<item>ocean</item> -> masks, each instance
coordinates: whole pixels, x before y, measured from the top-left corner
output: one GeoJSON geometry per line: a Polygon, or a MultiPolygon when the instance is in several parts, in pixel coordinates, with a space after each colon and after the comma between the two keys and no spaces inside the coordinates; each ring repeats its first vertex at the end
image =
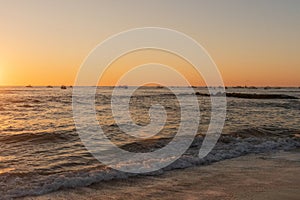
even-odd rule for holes
{"type": "MultiPolygon", "coordinates": [[[[72,111],[72,88],[62,89],[58,87],[49,88],[45,87],[0,87],[0,199],[7,199],[32,195],[40,195],[61,189],[78,187],[109,180],[137,176],[136,174],[122,172],[108,168],[92,156],[82,143],[75,129],[72,111]]],[[[207,94],[207,89],[198,87],[193,89],[201,95],[197,95],[201,118],[198,133],[189,149],[177,161],[162,169],[146,175],[153,175],[160,174],[165,171],[199,165],[205,165],[222,160],[237,157],[251,153],[256,153],[281,150],[287,150],[300,147],[300,88],[290,88],[229,88],[225,91],[231,94],[248,94],[242,98],[237,95],[230,95],[227,99],[227,115],[222,134],[217,144],[210,154],[204,158],[198,158],[198,152],[209,124],[211,108],[210,98],[207,94]],[[253,94],[265,95],[262,99],[253,94]],[[264,98],[269,95],[273,98],[264,98]],[[285,98],[276,98],[280,96],[285,98]]],[[[174,94],[168,88],[154,87],[142,87],[135,92],[130,101],[130,110],[132,119],[137,125],[144,126],[150,123],[148,110],[152,104],[161,104],[165,108],[167,115],[166,123],[161,131],[149,139],[143,140],[137,139],[122,132],[113,118],[111,108],[111,94],[113,87],[98,87],[96,97],[97,118],[106,136],[119,147],[125,150],[133,152],[151,152],[168,144],[177,133],[180,122],[180,106],[174,94]]],[[[190,95],[185,87],[174,87],[187,101],[190,95]]],[[[126,87],[122,88],[126,95],[126,87]]]]}

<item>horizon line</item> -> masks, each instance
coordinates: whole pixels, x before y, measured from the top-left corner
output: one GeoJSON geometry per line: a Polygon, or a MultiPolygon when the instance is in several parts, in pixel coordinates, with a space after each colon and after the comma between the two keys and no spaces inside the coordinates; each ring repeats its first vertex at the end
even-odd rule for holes
{"type": "MultiPolygon", "coordinates": [[[[188,86],[180,85],[165,85],[167,86],[159,85],[140,85],[142,86],[136,85],[93,85],[81,85],[77,86],[64,84],[60,85],[34,85],[28,84],[30,85],[0,85],[0,87],[50,87],[59,87],[63,86],[70,87],[223,87],[219,85],[210,86],[204,85],[192,85],[188,86]]],[[[276,85],[258,85],[260,86],[252,85],[224,85],[224,87],[233,88],[233,87],[238,88],[281,88],[300,88],[300,84],[299,86],[292,85],[290,86],[276,85]]]]}

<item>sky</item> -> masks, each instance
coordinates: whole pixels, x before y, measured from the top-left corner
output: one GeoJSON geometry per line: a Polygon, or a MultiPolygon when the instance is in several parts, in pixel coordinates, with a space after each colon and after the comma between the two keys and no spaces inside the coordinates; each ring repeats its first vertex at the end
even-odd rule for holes
{"type": "MultiPolygon", "coordinates": [[[[225,84],[231,86],[237,85],[260,86],[300,86],[300,59],[299,55],[300,39],[300,0],[212,0],[208,1],[194,0],[114,0],[16,0],[0,0],[0,85],[73,85],[80,66],[93,48],[110,36],[129,29],[143,27],[162,27],[177,30],[193,38],[206,49],[218,67],[225,84]]],[[[163,61],[170,65],[180,64],[181,69],[192,85],[202,85],[203,82],[199,76],[194,74],[193,67],[174,55],[157,51],[144,51],[131,54],[128,58],[121,58],[111,66],[103,79],[99,84],[110,85],[117,83],[124,71],[120,70],[124,65],[133,67],[138,63],[154,60],[163,61]],[[145,60],[140,62],[136,60],[145,60]]],[[[126,79],[125,84],[133,85],[156,74],[154,66],[145,73],[137,71],[126,79]]],[[[166,71],[159,74],[161,79],[166,79],[169,85],[182,84],[176,77],[166,71]]]]}

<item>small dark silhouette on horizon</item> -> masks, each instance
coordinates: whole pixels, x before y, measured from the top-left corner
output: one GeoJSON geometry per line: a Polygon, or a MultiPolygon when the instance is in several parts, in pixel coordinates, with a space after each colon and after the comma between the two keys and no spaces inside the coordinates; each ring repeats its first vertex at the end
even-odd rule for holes
{"type": "MultiPolygon", "coordinates": [[[[248,93],[218,93],[211,96],[213,96],[219,97],[217,96],[223,96],[235,98],[253,99],[298,99],[297,97],[288,95],[280,94],[266,94],[248,93]]],[[[195,94],[198,96],[202,96],[209,97],[212,95],[205,93],[196,92],[195,94]]]]}

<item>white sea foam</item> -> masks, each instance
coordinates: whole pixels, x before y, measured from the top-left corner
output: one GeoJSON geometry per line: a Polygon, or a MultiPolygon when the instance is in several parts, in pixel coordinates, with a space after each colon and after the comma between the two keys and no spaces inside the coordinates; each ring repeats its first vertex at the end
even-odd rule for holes
{"type": "MultiPolygon", "coordinates": [[[[1,194],[1,199],[7,199],[17,197],[32,195],[39,195],[66,188],[70,188],[86,186],[103,181],[108,181],[114,179],[122,179],[136,176],[136,174],[131,174],[109,169],[95,169],[95,170],[75,172],[71,172],[63,174],[56,174],[47,176],[43,176],[36,174],[26,178],[8,176],[1,176],[2,181],[8,182],[10,186],[6,185],[6,186],[1,185],[1,191],[6,191],[1,194]]],[[[282,138],[259,138],[251,137],[243,139],[231,137],[232,136],[224,136],[222,140],[231,140],[227,143],[219,142],[213,151],[209,155],[202,159],[197,158],[197,151],[202,142],[202,138],[197,138],[190,149],[179,159],[164,169],[154,172],[146,174],[144,175],[158,175],[170,170],[187,168],[188,167],[202,165],[206,165],[223,160],[237,157],[252,153],[258,153],[281,150],[289,150],[300,147],[300,143],[299,139],[286,137],[282,138]]]]}

